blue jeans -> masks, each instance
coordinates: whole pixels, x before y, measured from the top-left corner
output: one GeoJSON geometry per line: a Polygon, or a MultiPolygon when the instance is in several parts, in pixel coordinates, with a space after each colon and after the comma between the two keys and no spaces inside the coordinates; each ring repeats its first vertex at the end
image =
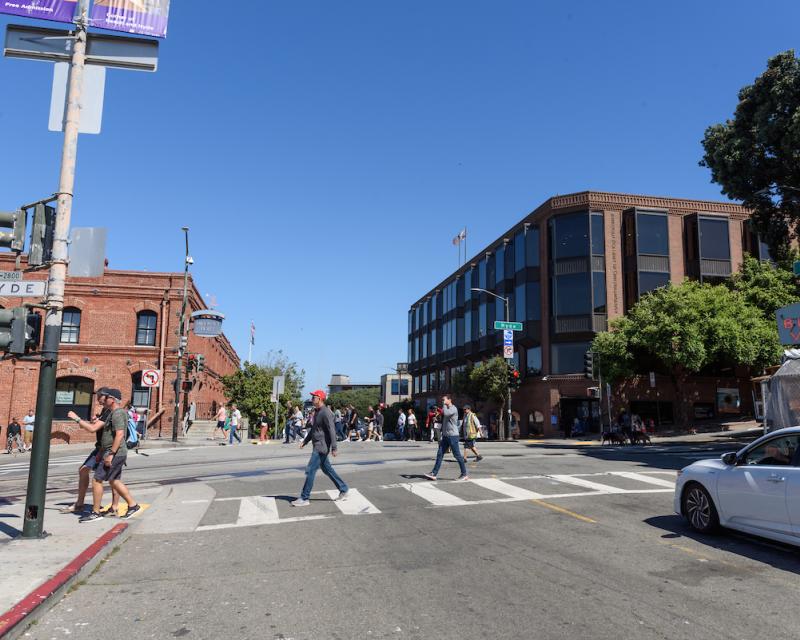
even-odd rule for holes
{"type": "Polygon", "coordinates": [[[439,443],[435,465],[431,473],[436,476],[440,469],[444,455],[449,447],[460,466],[461,476],[467,476],[467,469],[460,449],[459,436],[442,436],[439,443]]]}
{"type": "Polygon", "coordinates": [[[341,422],[335,422],[335,428],[337,439],[343,440],[346,439],[343,428],[343,423],[341,422]]]}
{"type": "Polygon", "coordinates": [[[400,442],[405,440],[405,426],[398,426],[397,434],[397,438],[400,442]]]}
{"type": "Polygon", "coordinates": [[[306,500],[310,497],[317,471],[321,468],[324,474],[329,477],[340,492],[344,492],[348,491],[348,487],[344,481],[340,478],[333,468],[330,459],[330,454],[325,454],[313,451],[306,469],[306,479],[301,494],[301,498],[306,500]]]}
{"type": "Polygon", "coordinates": [[[229,444],[233,445],[233,440],[235,437],[237,441],[241,444],[242,441],[237,431],[238,427],[238,426],[231,425],[230,427],[230,431],[229,444]]]}

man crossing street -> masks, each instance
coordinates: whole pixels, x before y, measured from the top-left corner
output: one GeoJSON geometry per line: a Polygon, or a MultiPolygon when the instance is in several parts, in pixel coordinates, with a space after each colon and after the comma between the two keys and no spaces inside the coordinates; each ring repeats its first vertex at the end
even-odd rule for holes
{"type": "Polygon", "coordinates": [[[442,413],[443,417],[441,435],[435,464],[431,473],[424,476],[430,480],[435,481],[443,460],[444,455],[448,449],[451,450],[460,467],[460,474],[459,480],[468,480],[467,468],[463,457],[460,450],[458,419],[458,410],[453,404],[450,395],[444,395],[442,413]]]}

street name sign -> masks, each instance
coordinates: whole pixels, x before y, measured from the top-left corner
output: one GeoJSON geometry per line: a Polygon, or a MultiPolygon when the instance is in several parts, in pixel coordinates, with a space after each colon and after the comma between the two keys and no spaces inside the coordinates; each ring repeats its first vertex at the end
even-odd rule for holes
{"type": "Polygon", "coordinates": [[[523,323],[518,322],[494,321],[494,330],[500,330],[523,331],[523,323]]]}
{"type": "Polygon", "coordinates": [[[161,371],[154,369],[147,369],[142,371],[141,382],[144,387],[159,387],[161,380],[161,371]]]}
{"type": "MultiPolygon", "coordinates": [[[[86,64],[140,71],[156,72],[158,63],[158,41],[148,39],[90,33],[87,37],[87,47],[86,64]]],[[[4,52],[5,57],[29,59],[53,62],[71,62],[74,37],[71,31],[18,25],[7,25],[4,52]]]]}
{"type": "Polygon", "coordinates": [[[0,281],[0,297],[42,297],[46,295],[47,280],[25,281],[0,281]]]}
{"type": "Polygon", "coordinates": [[[0,272],[0,282],[17,282],[22,281],[22,272],[18,271],[11,271],[9,272],[0,272]]]}

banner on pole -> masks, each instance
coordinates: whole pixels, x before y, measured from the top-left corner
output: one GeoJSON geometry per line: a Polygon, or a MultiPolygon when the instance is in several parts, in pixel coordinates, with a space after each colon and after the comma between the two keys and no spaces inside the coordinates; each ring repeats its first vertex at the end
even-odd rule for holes
{"type": "Polygon", "coordinates": [[[91,12],[91,25],[95,27],[162,38],[166,38],[170,0],[95,0],[91,12]]]}
{"type": "Polygon", "coordinates": [[[38,19],[42,19],[61,22],[72,23],[75,16],[77,5],[77,0],[0,0],[0,13],[38,19]]]}

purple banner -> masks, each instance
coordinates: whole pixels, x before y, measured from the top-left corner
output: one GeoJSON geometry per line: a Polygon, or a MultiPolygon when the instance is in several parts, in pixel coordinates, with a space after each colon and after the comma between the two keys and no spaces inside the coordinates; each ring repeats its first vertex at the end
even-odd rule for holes
{"type": "Polygon", "coordinates": [[[91,13],[91,25],[95,27],[162,38],[166,38],[170,0],[95,0],[91,13]]]}
{"type": "Polygon", "coordinates": [[[0,13],[33,18],[72,23],[76,12],[77,0],[0,0],[0,13]]]}

